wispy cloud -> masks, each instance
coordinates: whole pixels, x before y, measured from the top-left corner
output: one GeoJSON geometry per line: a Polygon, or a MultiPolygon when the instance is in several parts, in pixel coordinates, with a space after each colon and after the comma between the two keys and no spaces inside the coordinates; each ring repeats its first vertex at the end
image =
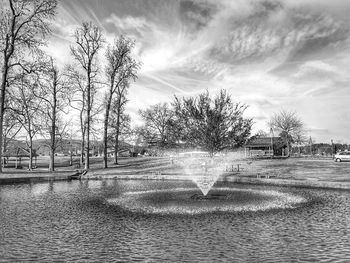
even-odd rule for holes
{"type": "Polygon", "coordinates": [[[58,18],[54,27],[55,38],[50,49],[62,60],[70,58],[67,50],[71,37],[70,32],[84,20],[91,20],[104,30],[108,41],[118,34],[126,34],[136,40],[135,56],[143,63],[138,80],[130,89],[130,100],[135,101],[130,108],[136,118],[137,106],[143,107],[161,101],[170,101],[174,94],[195,94],[207,89],[214,92],[222,88],[228,89],[235,99],[251,105],[246,113],[256,117],[255,129],[266,129],[266,121],[273,112],[286,108],[297,111],[310,127],[310,132],[320,140],[327,140],[331,136],[350,140],[348,133],[337,130],[350,130],[350,120],[340,122],[337,118],[339,110],[345,117],[350,94],[350,77],[347,70],[350,66],[350,16],[350,2],[346,0],[249,0],[219,0],[215,1],[197,0],[147,0],[143,1],[133,0],[104,1],[84,0],[62,0],[58,18]],[[330,131],[328,133],[315,132],[317,129],[330,131]]]}

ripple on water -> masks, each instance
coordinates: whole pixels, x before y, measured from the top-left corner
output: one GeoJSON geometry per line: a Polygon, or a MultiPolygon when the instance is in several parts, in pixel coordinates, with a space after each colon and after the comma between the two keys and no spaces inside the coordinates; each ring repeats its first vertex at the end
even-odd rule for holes
{"type": "Polygon", "coordinates": [[[124,193],[116,198],[112,198],[107,200],[108,205],[116,205],[128,211],[155,214],[198,214],[218,212],[234,212],[257,211],[262,211],[274,209],[282,209],[293,208],[308,201],[303,197],[289,193],[285,193],[273,190],[242,189],[234,188],[216,188],[211,191],[207,197],[201,198],[197,188],[177,188],[176,189],[154,190],[130,192],[124,193]]]}
{"type": "Polygon", "coordinates": [[[133,262],[137,261],[150,262],[350,262],[350,235],[349,231],[350,217],[350,192],[344,191],[298,188],[287,188],[219,183],[208,195],[208,200],[201,196],[200,190],[192,188],[194,184],[186,182],[120,180],[104,182],[56,182],[52,184],[14,185],[0,186],[0,262],[133,262]],[[181,215],[153,214],[152,207],[165,210],[170,206],[177,205],[191,210],[198,209],[210,213],[195,215],[187,214],[181,215]],[[133,213],[128,210],[135,207],[144,206],[151,211],[147,213],[133,213]],[[125,210],[116,204],[120,195],[127,200],[125,210]],[[228,213],[215,213],[218,207],[222,211],[225,207],[231,207],[228,213]],[[234,212],[248,210],[249,207],[258,212],[234,212]],[[223,187],[235,187],[230,190],[223,187]],[[290,207],[294,209],[282,209],[290,207]]]}

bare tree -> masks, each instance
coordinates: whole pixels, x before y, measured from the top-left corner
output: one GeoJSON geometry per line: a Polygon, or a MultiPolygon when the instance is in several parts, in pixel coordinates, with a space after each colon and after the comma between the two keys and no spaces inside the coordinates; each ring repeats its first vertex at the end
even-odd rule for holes
{"type": "Polygon", "coordinates": [[[269,126],[273,129],[279,131],[280,136],[284,139],[287,145],[287,154],[289,157],[290,153],[291,145],[293,142],[298,140],[298,137],[302,138],[303,130],[304,125],[300,118],[297,116],[296,112],[290,111],[282,110],[279,112],[274,114],[269,122],[269,126]]]}
{"type": "Polygon", "coordinates": [[[90,164],[89,161],[90,141],[91,119],[91,106],[93,83],[97,77],[98,71],[96,63],[97,55],[102,46],[104,41],[100,29],[91,23],[84,22],[80,28],[75,31],[75,40],[76,44],[75,47],[71,46],[71,52],[74,58],[81,66],[85,72],[87,84],[86,85],[86,127],[86,151],[85,169],[89,169],[90,164]]]}
{"type": "Polygon", "coordinates": [[[270,135],[265,131],[260,129],[260,131],[259,129],[255,135],[257,137],[267,137],[270,135]]]}
{"type": "Polygon", "coordinates": [[[43,102],[39,110],[42,112],[43,128],[40,133],[44,138],[48,136],[49,137],[47,145],[50,151],[50,156],[49,171],[55,171],[55,154],[64,133],[67,125],[67,121],[64,122],[60,114],[65,113],[66,107],[69,103],[70,90],[65,79],[65,75],[59,70],[52,57],[50,57],[46,68],[41,73],[38,78],[39,84],[37,88],[33,90],[34,94],[43,102]]]}
{"type": "MultiPolygon", "coordinates": [[[[81,140],[80,147],[81,151],[80,160],[80,166],[83,167],[85,159],[84,154],[86,142],[87,122],[87,98],[86,94],[87,94],[86,76],[75,69],[71,66],[69,66],[66,71],[67,85],[72,88],[71,93],[73,94],[70,98],[70,105],[73,109],[78,111],[79,121],[80,126],[79,128],[81,136],[81,140]]],[[[90,116],[91,124],[95,121],[96,117],[101,112],[102,106],[99,102],[97,104],[97,88],[99,84],[94,81],[91,87],[90,98],[90,107],[91,111],[90,116]]],[[[92,125],[90,125],[91,129],[90,133],[92,134],[94,131],[92,125]]]]}
{"type": "Polygon", "coordinates": [[[173,133],[174,126],[173,125],[175,116],[174,112],[167,103],[160,103],[155,105],[154,105],[145,110],[139,110],[139,113],[142,119],[144,120],[145,124],[140,130],[142,136],[150,143],[156,142],[158,146],[162,148],[168,145],[174,144],[170,135],[173,133]]]}
{"type": "MultiPolygon", "coordinates": [[[[20,123],[17,118],[16,114],[12,111],[9,110],[5,112],[3,130],[3,148],[2,152],[5,153],[7,150],[9,143],[14,140],[16,136],[20,131],[22,127],[20,123]]],[[[4,165],[5,163],[5,159],[3,163],[4,165]]]]}
{"type": "Polygon", "coordinates": [[[33,140],[42,127],[41,126],[41,121],[40,110],[42,103],[42,99],[36,97],[33,91],[37,88],[36,76],[34,77],[23,72],[23,73],[18,75],[18,77],[11,90],[10,96],[11,98],[11,105],[9,105],[10,109],[15,113],[18,121],[26,132],[26,141],[29,152],[29,165],[28,169],[32,171],[33,155],[34,151],[33,146],[33,140]]]}
{"type": "Polygon", "coordinates": [[[125,113],[125,109],[126,108],[122,107],[120,109],[118,99],[113,99],[112,103],[111,104],[111,113],[110,120],[109,124],[110,130],[108,134],[108,141],[112,142],[114,145],[114,159],[116,164],[118,160],[118,154],[120,147],[120,143],[121,139],[126,139],[131,130],[130,124],[131,120],[129,115],[125,113]]]}
{"type": "Polygon", "coordinates": [[[118,157],[119,143],[119,139],[120,133],[122,129],[122,123],[125,106],[128,100],[126,98],[126,93],[127,87],[122,85],[121,87],[116,90],[116,97],[113,102],[112,105],[113,122],[115,138],[114,139],[114,164],[118,164],[118,157]]]}
{"type": "MultiPolygon", "coordinates": [[[[9,0],[1,2],[0,19],[0,60],[1,75],[0,84],[0,131],[4,130],[3,129],[6,96],[6,92],[9,85],[8,81],[10,76],[15,70],[16,67],[20,67],[24,68],[25,60],[23,56],[38,49],[38,47],[44,44],[44,39],[50,32],[48,21],[54,17],[57,4],[57,0],[9,0]]],[[[0,149],[2,149],[3,138],[2,140],[3,133],[0,132],[0,149]]],[[[0,161],[2,153],[0,150],[0,161]]],[[[0,172],[2,171],[2,167],[0,165],[0,172]]]]}
{"type": "Polygon", "coordinates": [[[85,140],[86,126],[86,94],[87,92],[86,77],[78,71],[73,68],[74,67],[69,67],[67,71],[68,85],[73,88],[73,94],[74,94],[70,100],[71,107],[79,112],[79,119],[81,139],[80,148],[81,155],[80,156],[80,166],[83,167],[84,163],[85,140]]]}
{"type": "MultiPolygon", "coordinates": [[[[135,43],[131,40],[123,36],[119,37],[121,38],[116,39],[113,46],[108,46],[106,53],[107,64],[106,71],[106,75],[108,80],[109,86],[106,96],[105,108],[104,129],[104,168],[107,168],[107,150],[108,144],[107,142],[108,138],[109,116],[110,114],[112,101],[114,96],[118,96],[117,102],[121,102],[120,98],[126,95],[128,85],[125,83],[129,83],[130,80],[135,80],[137,76],[136,75],[137,69],[139,68],[139,64],[132,58],[131,53],[135,43]]],[[[117,116],[117,120],[121,117],[117,116]]],[[[115,163],[117,163],[117,159],[115,159],[115,163]]]]}
{"type": "Polygon", "coordinates": [[[298,149],[298,154],[301,155],[301,146],[305,144],[307,141],[307,137],[305,135],[304,131],[299,132],[301,133],[297,133],[294,139],[294,147],[295,145],[298,149]]]}

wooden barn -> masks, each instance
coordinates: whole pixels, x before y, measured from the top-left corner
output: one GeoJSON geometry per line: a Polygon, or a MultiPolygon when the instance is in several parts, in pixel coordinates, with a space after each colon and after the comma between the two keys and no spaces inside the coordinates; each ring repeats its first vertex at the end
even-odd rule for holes
{"type": "Polygon", "coordinates": [[[245,149],[246,157],[268,157],[285,156],[287,145],[281,137],[255,137],[248,141],[249,142],[245,145],[245,149]]]}
{"type": "MultiPolygon", "coordinates": [[[[6,160],[6,162],[4,159],[3,165],[5,168],[8,164],[9,165],[11,159],[15,158],[15,163],[14,167],[17,169],[23,168],[22,167],[22,159],[26,158],[30,158],[30,150],[23,147],[17,145],[13,145],[13,146],[6,150],[3,154],[3,158],[7,159],[6,160]]],[[[38,156],[35,150],[34,151],[33,149],[32,154],[34,161],[34,167],[36,167],[37,160],[37,156],[38,156]]]]}

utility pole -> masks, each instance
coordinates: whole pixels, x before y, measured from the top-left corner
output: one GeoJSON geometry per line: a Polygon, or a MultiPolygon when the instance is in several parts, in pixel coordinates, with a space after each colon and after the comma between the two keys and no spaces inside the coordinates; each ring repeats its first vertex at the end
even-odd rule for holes
{"type": "Polygon", "coordinates": [[[273,138],[274,136],[272,126],[270,129],[271,143],[271,149],[272,153],[270,153],[271,158],[271,160],[274,155],[273,142],[273,138]]]}
{"type": "Polygon", "coordinates": [[[312,156],[312,144],[313,144],[311,136],[310,137],[309,141],[310,149],[310,156],[312,156]]]}
{"type": "Polygon", "coordinates": [[[71,128],[70,135],[70,164],[68,165],[72,166],[73,162],[73,158],[72,155],[73,157],[72,149],[73,151],[72,138],[72,130],[71,128]]]}

